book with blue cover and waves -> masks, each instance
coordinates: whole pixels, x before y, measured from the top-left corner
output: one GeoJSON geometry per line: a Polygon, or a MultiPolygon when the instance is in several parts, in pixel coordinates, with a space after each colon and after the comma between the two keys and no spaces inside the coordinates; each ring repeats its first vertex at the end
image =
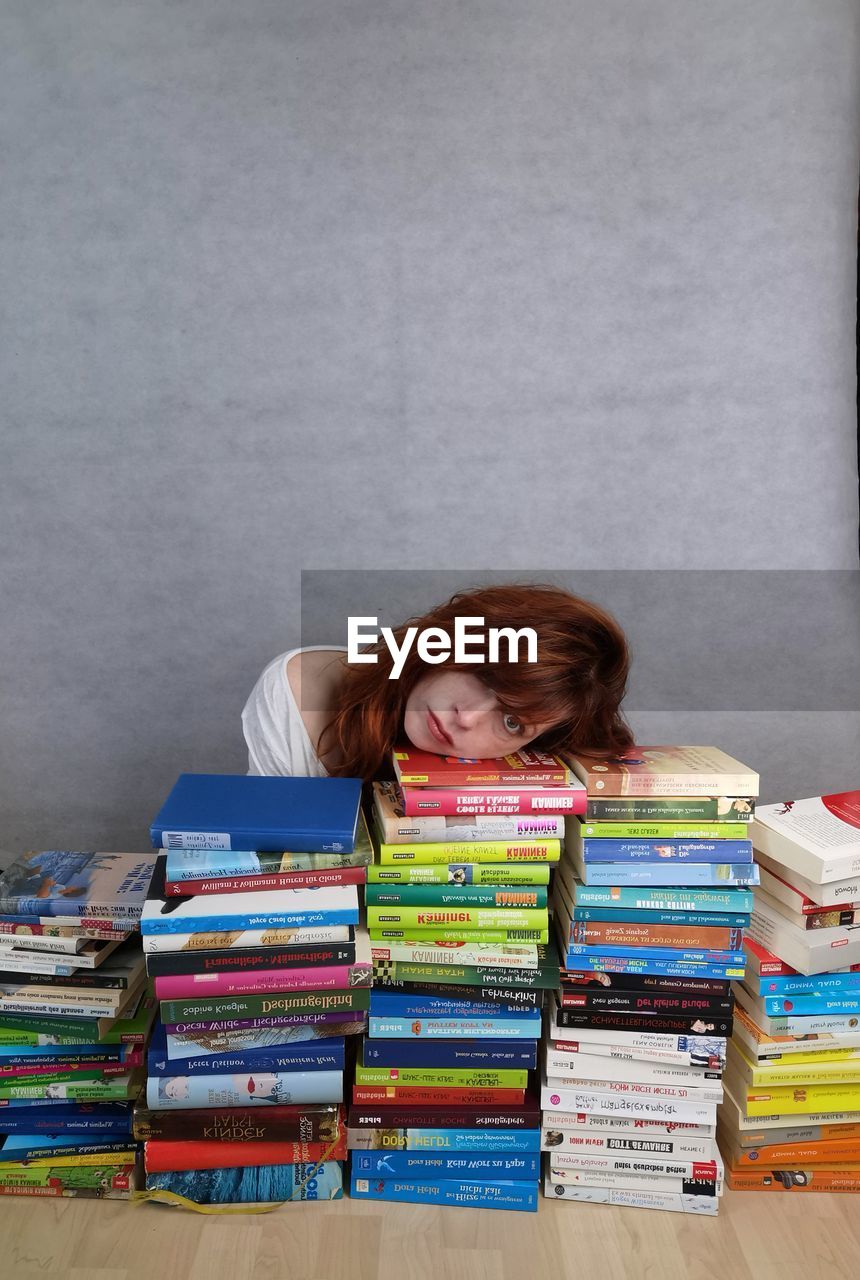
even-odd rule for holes
{"type": "Polygon", "coordinates": [[[316,1165],[301,1164],[147,1173],[142,1198],[158,1199],[158,1192],[170,1192],[198,1204],[231,1204],[274,1203],[291,1200],[312,1201],[340,1199],[343,1193],[342,1165],[335,1160],[316,1165]]]}
{"type": "Polygon", "coordinates": [[[206,1055],[192,1054],[182,1057],[170,1057],[170,1041],[162,1026],[158,1023],[147,1056],[148,1075],[177,1076],[194,1074],[209,1075],[240,1072],[343,1071],[345,1064],[345,1040],[340,1038],[232,1051],[214,1052],[206,1055]]]}
{"type": "Polygon", "coordinates": [[[529,1182],[480,1180],[476,1181],[438,1179],[434,1181],[414,1181],[406,1179],[389,1179],[369,1178],[353,1173],[350,1185],[350,1195],[356,1199],[451,1206],[476,1207],[538,1212],[538,1186],[529,1182]]]}
{"type": "Polygon", "coordinates": [[[362,782],[358,779],[200,774],[181,774],[150,827],[152,842],[155,848],[270,852],[321,853],[349,853],[354,850],[359,821],[362,782]]]}
{"type": "Polygon", "coordinates": [[[140,916],[156,861],[153,853],[111,853],[51,850],[39,852],[15,853],[0,852],[0,914],[11,918],[47,920],[58,917],[74,919],[104,917],[116,922],[117,928],[130,928],[140,916]]]}

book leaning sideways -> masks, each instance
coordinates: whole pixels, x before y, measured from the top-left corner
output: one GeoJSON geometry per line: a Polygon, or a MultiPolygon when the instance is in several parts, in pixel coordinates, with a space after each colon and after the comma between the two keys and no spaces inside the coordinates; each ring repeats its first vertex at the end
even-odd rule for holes
{"type": "Polygon", "coordinates": [[[268,777],[239,775],[181,774],[151,826],[151,838],[155,848],[267,852],[288,850],[295,853],[352,853],[357,838],[361,792],[361,780],[343,778],[268,777]]]}
{"type": "Polygon", "coordinates": [[[18,853],[0,852],[0,915],[49,921],[98,917],[123,922],[131,928],[140,917],[155,865],[155,855],[152,851],[141,853],[112,853],[52,850],[18,853]]]}

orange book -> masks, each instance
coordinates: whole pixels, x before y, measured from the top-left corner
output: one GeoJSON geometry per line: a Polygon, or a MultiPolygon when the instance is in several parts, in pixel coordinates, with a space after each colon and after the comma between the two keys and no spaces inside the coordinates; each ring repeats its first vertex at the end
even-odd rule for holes
{"type": "Polygon", "coordinates": [[[794,1167],[818,1164],[831,1168],[835,1165],[860,1163],[860,1141],[832,1141],[813,1143],[770,1144],[752,1148],[739,1148],[723,1149],[727,1162],[737,1170],[749,1167],[794,1167]]]}
{"type": "Polygon", "coordinates": [[[789,1170],[726,1170],[726,1186],[732,1190],[743,1190],[829,1192],[860,1192],[860,1168],[839,1169],[814,1166],[810,1168],[789,1170]]]}
{"type": "Polygon", "coordinates": [[[689,927],[685,925],[654,925],[636,922],[620,923],[590,920],[573,922],[571,930],[571,941],[580,944],[594,944],[680,948],[699,948],[707,950],[738,950],[743,944],[743,929],[727,927],[689,927]]]}

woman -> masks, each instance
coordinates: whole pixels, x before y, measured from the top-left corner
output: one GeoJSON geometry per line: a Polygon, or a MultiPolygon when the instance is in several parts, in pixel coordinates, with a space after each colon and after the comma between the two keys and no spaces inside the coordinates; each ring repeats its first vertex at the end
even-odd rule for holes
{"type": "Polygon", "coordinates": [[[283,653],[264,669],[242,713],[251,774],[360,777],[366,781],[387,770],[394,745],[403,742],[436,754],[475,758],[497,758],[529,745],[549,751],[566,750],[614,754],[630,747],[634,739],[618,708],[626,690],[629,659],[625,636],[611,616],[598,607],[555,586],[494,586],[455,594],[448,602],[394,630],[399,645],[408,626],[442,629],[452,640],[455,617],[483,617],[486,628],[533,628],[538,636],[537,662],[426,665],[412,648],[398,680],[388,679],[394,663],[389,648],[381,641],[375,647],[377,663],[349,665],[343,648],[316,646],[283,653]]]}

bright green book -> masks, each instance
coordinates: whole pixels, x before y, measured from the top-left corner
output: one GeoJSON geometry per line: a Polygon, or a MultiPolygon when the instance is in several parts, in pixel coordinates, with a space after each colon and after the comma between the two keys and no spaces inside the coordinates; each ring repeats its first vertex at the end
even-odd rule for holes
{"type": "Polygon", "coordinates": [[[749,840],[750,828],[748,823],[702,823],[590,821],[583,821],[580,825],[576,834],[590,838],[629,839],[668,839],[713,841],[720,840],[749,840]]]}
{"type": "Polygon", "coordinates": [[[489,927],[483,928],[470,928],[466,926],[456,926],[436,927],[390,926],[386,924],[369,924],[368,930],[371,942],[406,941],[424,942],[437,941],[455,941],[489,943],[528,943],[547,944],[549,940],[549,928],[502,929],[489,927]]]}
{"type": "Polygon", "coordinates": [[[507,1069],[491,1070],[456,1068],[450,1069],[366,1067],[357,1064],[355,1070],[355,1083],[361,1085],[398,1085],[402,1086],[421,1085],[430,1087],[473,1088],[481,1087],[496,1088],[526,1088],[528,1080],[528,1071],[519,1069],[507,1069]]]}
{"type": "Polygon", "coordinates": [[[411,864],[404,866],[381,865],[377,863],[367,868],[367,886],[390,884],[411,885],[473,886],[486,885],[490,886],[549,885],[550,866],[545,863],[500,864],[464,862],[466,863],[411,864]]]}
{"type": "Polygon", "coordinates": [[[50,1100],[63,1099],[71,1101],[108,1101],[125,1100],[136,1092],[140,1084],[139,1076],[114,1076],[103,1081],[72,1081],[64,1082],[46,1077],[38,1083],[11,1085],[0,1081],[0,1100],[50,1100]]]}
{"type": "Polygon", "coordinates": [[[391,926],[432,931],[438,928],[473,929],[527,929],[548,930],[548,909],[512,907],[485,907],[466,904],[454,906],[367,906],[367,926],[370,931],[391,926]]]}
{"type": "Polygon", "coordinates": [[[365,902],[368,907],[471,907],[479,906],[500,909],[514,908],[543,909],[547,908],[548,890],[543,886],[517,886],[469,885],[453,886],[426,884],[398,886],[385,886],[373,884],[365,887],[365,902]]]}
{"type": "Polygon", "coordinates": [[[562,843],[557,838],[537,841],[493,841],[481,842],[396,844],[381,842],[378,851],[378,861],[382,864],[398,865],[411,863],[426,864],[447,864],[467,860],[471,863],[556,863],[560,859],[562,843]]]}

